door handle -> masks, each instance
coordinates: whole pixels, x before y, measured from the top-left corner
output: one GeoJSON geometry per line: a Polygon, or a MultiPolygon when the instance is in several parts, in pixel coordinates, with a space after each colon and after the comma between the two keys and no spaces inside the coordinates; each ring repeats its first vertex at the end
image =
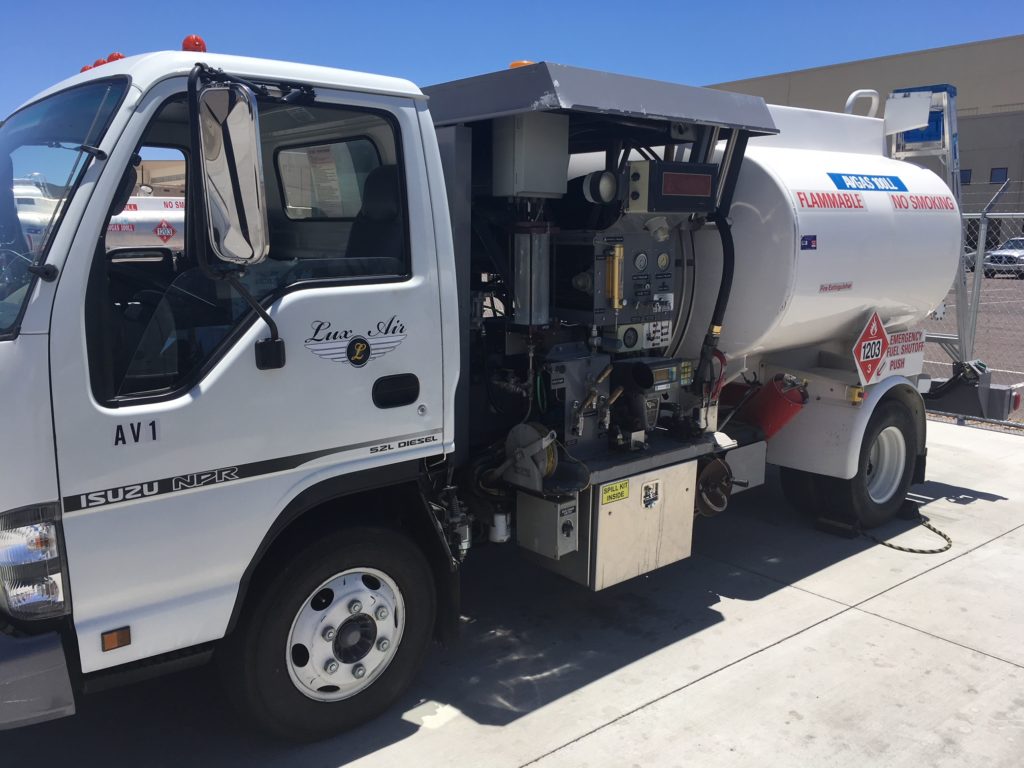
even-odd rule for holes
{"type": "Polygon", "coordinates": [[[420,384],[417,376],[411,373],[404,373],[382,377],[376,380],[372,389],[372,399],[375,406],[382,409],[393,408],[411,404],[419,397],[420,389],[420,384]]]}

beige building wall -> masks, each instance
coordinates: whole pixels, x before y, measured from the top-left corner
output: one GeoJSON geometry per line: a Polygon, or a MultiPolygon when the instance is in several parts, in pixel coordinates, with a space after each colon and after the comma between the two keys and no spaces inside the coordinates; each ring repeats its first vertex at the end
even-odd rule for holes
{"type": "MultiPolygon", "coordinates": [[[[1008,37],[717,84],[710,87],[762,96],[768,103],[842,112],[848,95],[854,90],[868,88],[878,90],[883,99],[896,88],[946,83],[956,85],[960,141],[961,168],[971,171],[971,181],[963,190],[964,208],[977,211],[991,197],[998,185],[988,184],[992,168],[1006,168],[1011,180],[1024,182],[1024,35],[1008,37]]],[[[1017,210],[1024,210],[1024,183],[1013,185],[1013,194],[1004,202],[1017,210]]],[[[865,113],[868,101],[858,103],[858,112],[865,113]]]]}

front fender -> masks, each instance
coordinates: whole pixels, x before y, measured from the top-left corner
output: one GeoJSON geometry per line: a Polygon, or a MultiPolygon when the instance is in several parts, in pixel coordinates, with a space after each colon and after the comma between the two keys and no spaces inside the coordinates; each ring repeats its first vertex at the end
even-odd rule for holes
{"type": "Polygon", "coordinates": [[[879,403],[893,398],[902,402],[912,414],[917,429],[919,457],[925,453],[926,422],[924,401],[912,382],[905,377],[893,376],[866,388],[863,401],[856,406],[845,395],[854,385],[844,381],[823,379],[819,376],[810,377],[808,389],[811,399],[797,416],[767,443],[767,463],[848,480],[857,474],[861,444],[868,422],[879,403]]]}

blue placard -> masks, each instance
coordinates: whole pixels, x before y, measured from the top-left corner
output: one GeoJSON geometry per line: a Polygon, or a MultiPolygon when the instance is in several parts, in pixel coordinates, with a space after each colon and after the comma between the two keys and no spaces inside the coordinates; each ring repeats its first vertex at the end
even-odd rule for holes
{"type": "Polygon", "coordinates": [[[828,175],[838,190],[860,191],[906,192],[907,188],[900,178],[896,176],[887,176],[839,173],[830,173],[828,175]]]}

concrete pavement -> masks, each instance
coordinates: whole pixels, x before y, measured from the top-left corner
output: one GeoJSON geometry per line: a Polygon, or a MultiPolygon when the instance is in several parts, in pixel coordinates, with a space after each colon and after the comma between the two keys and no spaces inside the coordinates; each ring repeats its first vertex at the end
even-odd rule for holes
{"type": "MultiPolygon", "coordinates": [[[[262,739],[234,720],[210,670],[200,669],[82,699],[77,717],[0,735],[3,764],[289,766],[634,766],[1022,766],[1024,752],[1024,436],[931,422],[928,482],[913,489],[933,523],[951,535],[955,545],[943,555],[910,555],[876,545],[866,539],[846,540],[811,530],[787,509],[773,484],[740,495],[726,514],[697,525],[694,558],[596,595],[524,563],[511,546],[475,554],[466,565],[463,640],[456,649],[436,649],[415,687],[398,707],[362,729],[316,745],[285,745],[262,739]]],[[[878,532],[908,546],[932,547],[942,540],[898,520],[878,532]]]]}

